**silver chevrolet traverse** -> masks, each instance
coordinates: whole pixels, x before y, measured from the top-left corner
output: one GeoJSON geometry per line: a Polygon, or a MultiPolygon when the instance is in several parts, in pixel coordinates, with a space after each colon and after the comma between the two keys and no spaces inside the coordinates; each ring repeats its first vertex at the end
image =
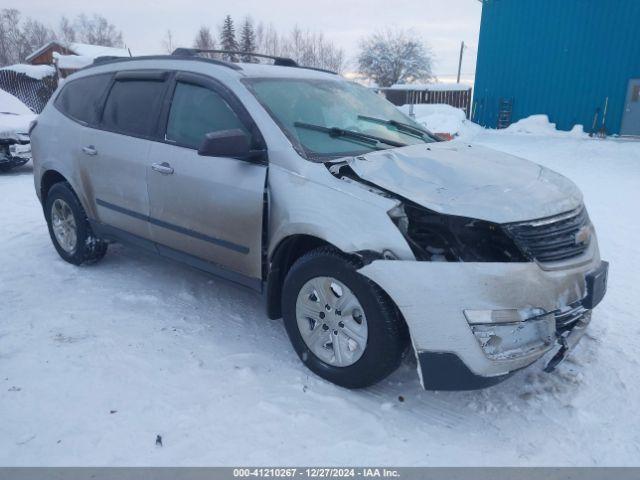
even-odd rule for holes
{"type": "Polygon", "coordinates": [[[265,296],[269,318],[283,318],[291,343],[302,361],[316,374],[341,386],[356,388],[374,384],[394,371],[409,348],[415,353],[422,385],[430,389],[475,389],[494,384],[548,354],[547,370],[552,370],[581,338],[606,290],[607,263],[600,260],[596,236],[578,188],[564,177],[529,161],[458,141],[441,142],[374,92],[331,73],[299,67],[290,59],[274,58],[274,65],[229,63],[199,56],[198,51],[181,49],[172,55],[100,60],[68,78],[45,108],[32,132],[35,184],[56,250],[63,259],[76,265],[100,261],[111,242],[127,243],[185,263],[256,290],[265,296]]]}

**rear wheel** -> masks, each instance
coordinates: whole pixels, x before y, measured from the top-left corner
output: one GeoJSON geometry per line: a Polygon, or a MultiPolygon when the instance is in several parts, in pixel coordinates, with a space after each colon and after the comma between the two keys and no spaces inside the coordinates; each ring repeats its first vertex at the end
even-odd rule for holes
{"type": "Polygon", "coordinates": [[[64,182],[55,184],[48,192],[45,205],[45,214],[51,239],[58,253],[65,261],[77,265],[85,263],[94,263],[103,258],[107,250],[107,243],[96,237],[91,228],[85,212],[70,185],[64,182]]]}
{"type": "Polygon", "coordinates": [[[305,255],[295,262],[286,277],[283,290],[282,309],[286,329],[293,346],[300,358],[313,372],[334,383],[349,388],[365,387],[377,383],[399,367],[408,337],[405,326],[391,301],[378,286],[357,272],[358,265],[355,261],[333,249],[320,248],[305,255]]]}

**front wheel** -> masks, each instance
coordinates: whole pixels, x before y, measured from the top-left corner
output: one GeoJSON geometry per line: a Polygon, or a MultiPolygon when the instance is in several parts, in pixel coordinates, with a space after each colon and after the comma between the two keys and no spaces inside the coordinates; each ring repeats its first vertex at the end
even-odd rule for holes
{"type": "Polygon", "coordinates": [[[286,277],[283,288],[282,309],[285,326],[292,345],[303,362],[316,374],[338,385],[349,388],[359,388],[372,385],[385,378],[399,366],[408,338],[406,327],[389,298],[377,285],[356,271],[358,266],[354,260],[331,248],[320,248],[305,255],[295,262],[286,277]]]}
{"type": "Polygon", "coordinates": [[[77,265],[85,263],[95,263],[104,257],[108,247],[107,243],[96,237],[91,228],[85,212],[71,187],[66,183],[56,183],[47,194],[44,210],[51,239],[58,253],[65,261],[77,265]]]}

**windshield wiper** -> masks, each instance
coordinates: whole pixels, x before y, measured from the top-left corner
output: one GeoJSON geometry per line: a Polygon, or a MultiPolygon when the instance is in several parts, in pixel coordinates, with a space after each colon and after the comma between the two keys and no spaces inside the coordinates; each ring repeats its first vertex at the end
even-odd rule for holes
{"type": "Polygon", "coordinates": [[[393,126],[397,129],[406,133],[411,134],[419,138],[423,138],[426,134],[429,138],[433,138],[432,134],[426,130],[420,128],[415,126],[394,120],[387,120],[369,116],[363,115],[358,115],[358,118],[363,120],[381,124],[393,126]]]}
{"type": "Polygon", "coordinates": [[[376,147],[380,142],[394,147],[402,147],[407,146],[407,144],[364,133],[337,127],[328,127],[300,122],[295,122],[293,126],[297,127],[322,132],[334,137],[341,137],[354,139],[362,141],[366,143],[374,144],[376,147]]]}

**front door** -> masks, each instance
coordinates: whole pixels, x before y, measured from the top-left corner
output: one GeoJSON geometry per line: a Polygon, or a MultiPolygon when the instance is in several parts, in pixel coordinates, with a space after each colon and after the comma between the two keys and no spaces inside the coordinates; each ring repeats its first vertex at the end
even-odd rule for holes
{"type": "Polygon", "coordinates": [[[171,103],[166,109],[166,123],[165,142],[152,144],[149,152],[148,187],[150,202],[150,226],[153,238],[162,254],[181,260],[257,289],[261,287],[262,271],[262,237],[266,166],[232,158],[199,156],[198,149],[207,133],[238,128],[246,132],[257,132],[236,98],[207,78],[191,74],[181,73],[176,76],[171,103]]]}
{"type": "Polygon", "coordinates": [[[629,83],[624,112],[621,131],[621,135],[629,135],[640,136],[640,79],[631,79],[629,83]]]}

